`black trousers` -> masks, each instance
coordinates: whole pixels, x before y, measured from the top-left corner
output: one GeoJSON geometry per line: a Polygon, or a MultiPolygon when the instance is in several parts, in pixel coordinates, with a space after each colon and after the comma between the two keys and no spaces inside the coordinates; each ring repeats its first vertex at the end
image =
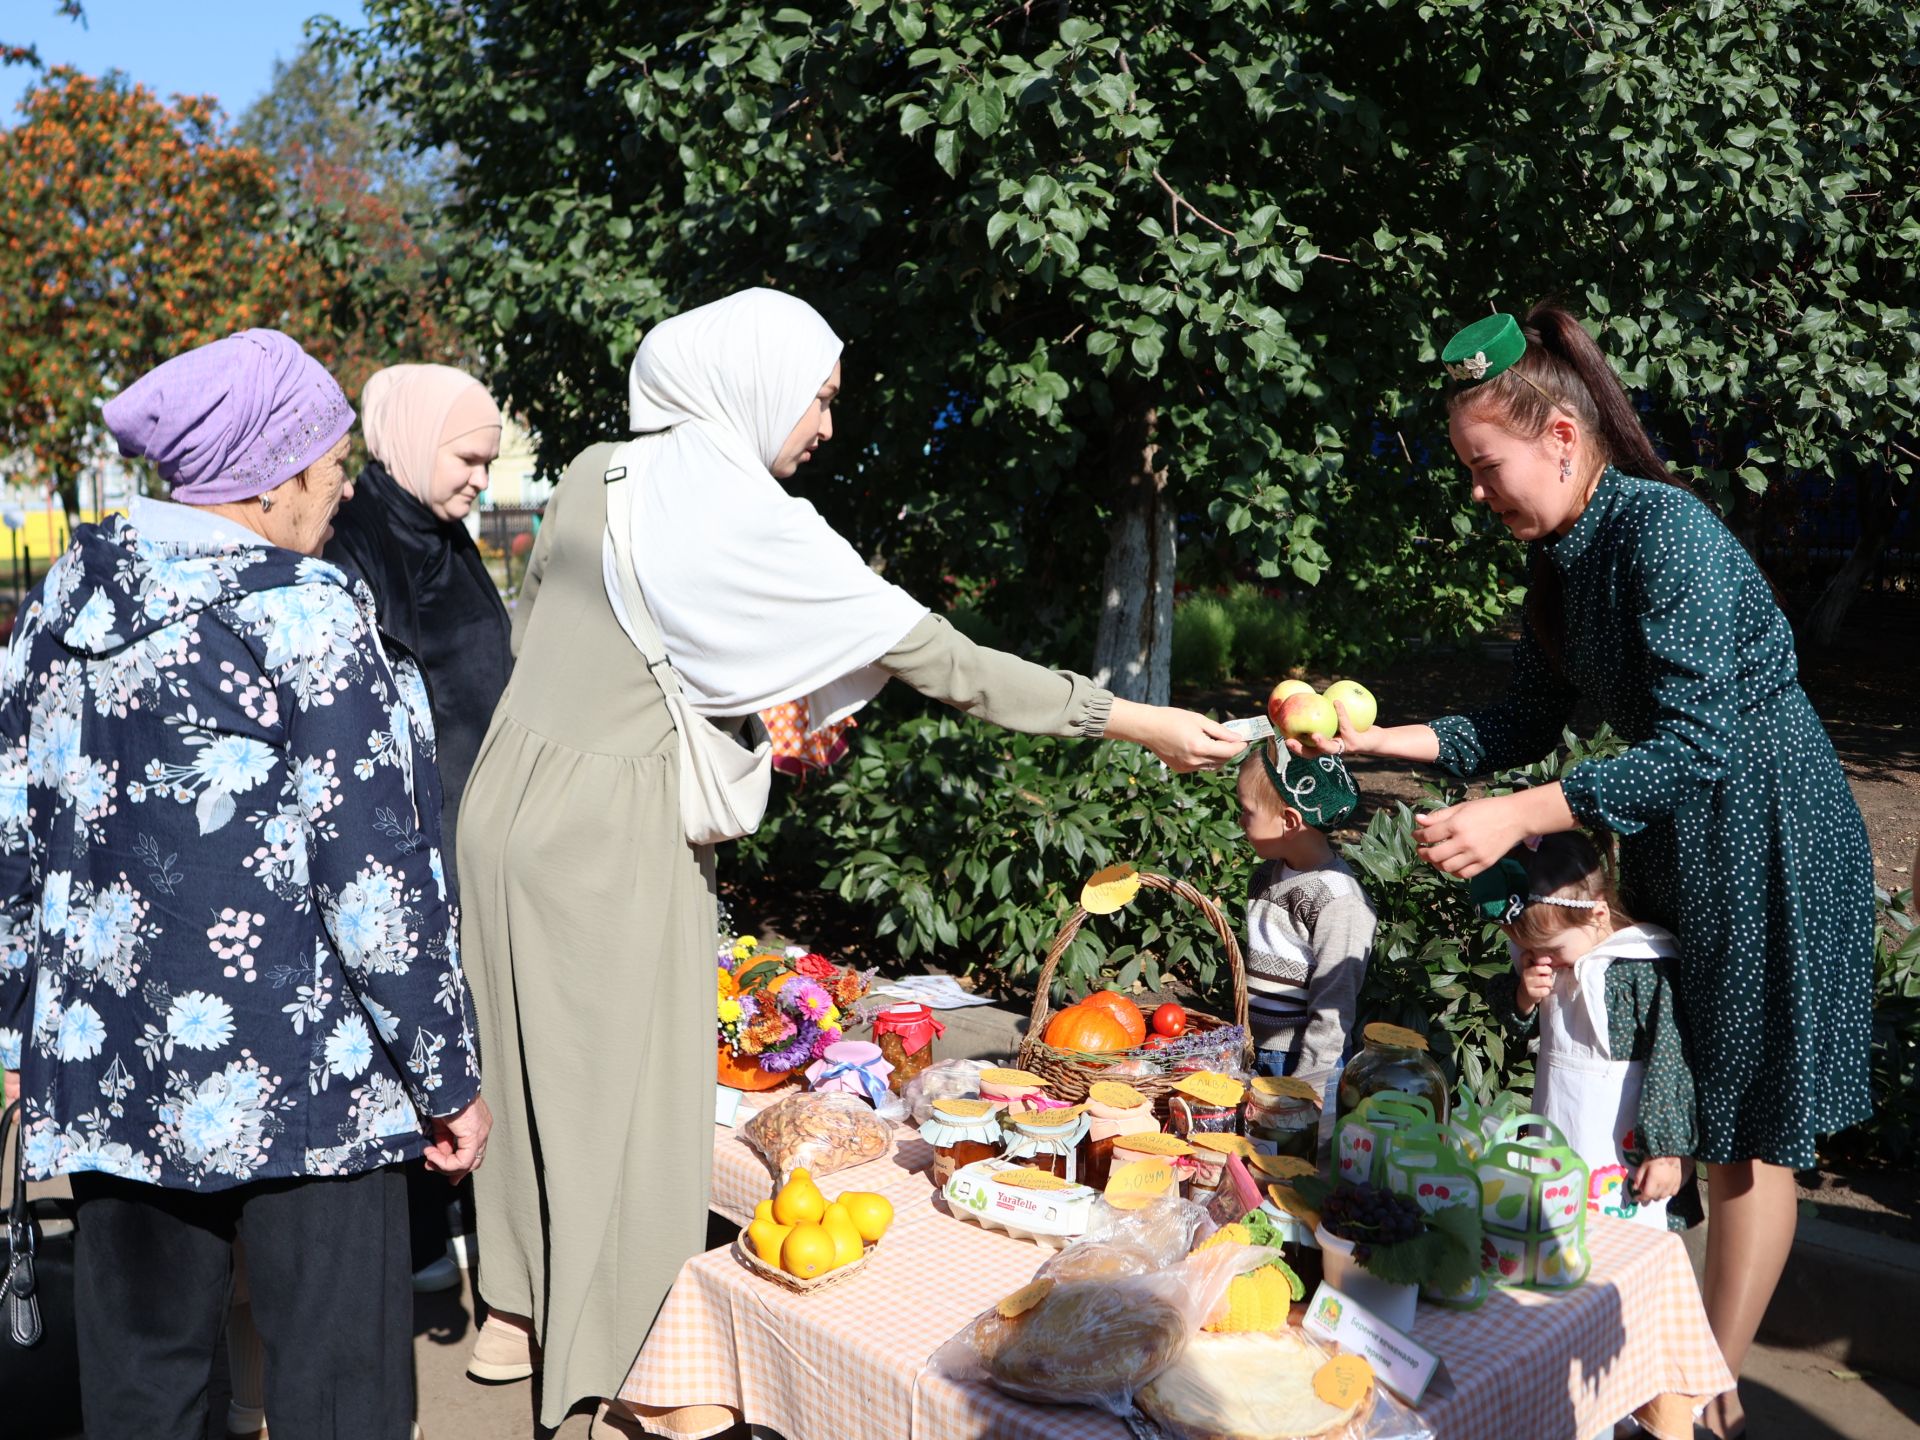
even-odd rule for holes
{"type": "Polygon", "coordinates": [[[202,1440],[207,1431],[210,1375],[226,1319],[234,1240],[246,1243],[254,1319],[265,1350],[265,1406],[274,1440],[407,1440],[415,1408],[407,1189],[401,1166],[354,1176],[271,1181],[208,1193],[181,1191],[95,1174],[76,1175],[76,1313],[86,1434],[101,1437],[138,1436],[145,1440],[202,1440]]]}

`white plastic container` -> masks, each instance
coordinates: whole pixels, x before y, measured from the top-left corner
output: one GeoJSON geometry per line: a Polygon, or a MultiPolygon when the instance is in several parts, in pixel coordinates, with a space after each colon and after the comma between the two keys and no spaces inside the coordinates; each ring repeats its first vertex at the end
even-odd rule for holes
{"type": "Polygon", "coordinates": [[[1354,1243],[1330,1233],[1322,1225],[1313,1232],[1322,1254],[1323,1277],[1330,1286],[1358,1302],[1387,1324],[1404,1333],[1410,1333],[1416,1321],[1419,1293],[1418,1286],[1389,1284],[1369,1275],[1353,1257],[1354,1243]]]}

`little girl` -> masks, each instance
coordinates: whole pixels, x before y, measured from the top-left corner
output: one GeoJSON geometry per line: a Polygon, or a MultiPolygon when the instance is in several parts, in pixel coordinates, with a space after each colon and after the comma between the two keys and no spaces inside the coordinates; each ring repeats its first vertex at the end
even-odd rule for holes
{"type": "Polygon", "coordinates": [[[1509,1029],[1539,1036],[1533,1108],[1557,1125],[1590,1168],[1589,1208],[1665,1228],[1668,1201],[1684,1183],[1683,1157],[1691,1156],[1696,1140],[1693,1080],[1676,1022],[1669,966],[1678,953],[1674,935],[1659,926],[1635,923],[1623,912],[1599,850],[1584,833],[1549,834],[1498,867],[1509,876],[1509,891],[1500,919],[1513,947],[1517,977],[1512,1008],[1496,1005],[1509,1029]]]}

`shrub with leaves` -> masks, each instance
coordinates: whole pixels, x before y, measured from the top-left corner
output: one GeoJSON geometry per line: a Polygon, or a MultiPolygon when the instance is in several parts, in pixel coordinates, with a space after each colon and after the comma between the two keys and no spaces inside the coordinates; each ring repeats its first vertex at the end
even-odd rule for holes
{"type": "MultiPolygon", "coordinates": [[[[943,715],[858,730],[849,757],[826,778],[777,801],[761,831],[740,847],[744,860],[825,885],[874,916],[874,934],[890,938],[902,960],[993,967],[1028,989],[1091,873],[1118,860],[1185,878],[1235,911],[1245,887],[1246,851],[1237,826],[1232,774],[1168,775],[1152,755],[1136,746],[1075,744],[1015,734],[943,715]]],[[[1226,989],[1224,956],[1216,935],[1196,911],[1154,894],[1083,927],[1056,970],[1055,999],[1079,997],[1111,978],[1123,990],[1140,981],[1157,991],[1172,970],[1205,995],[1226,989]]]]}

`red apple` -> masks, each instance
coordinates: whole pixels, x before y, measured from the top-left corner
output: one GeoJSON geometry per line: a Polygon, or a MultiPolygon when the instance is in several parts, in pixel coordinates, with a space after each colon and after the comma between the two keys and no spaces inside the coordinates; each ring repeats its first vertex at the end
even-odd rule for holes
{"type": "Polygon", "coordinates": [[[1324,697],[1342,709],[1354,731],[1364,731],[1373,727],[1378,711],[1376,699],[1367,688],[1353,680],[1340,680],[1329,686],[1324,697]]]}
{"type": "Polygon", "coordinates": [[[1282,703],[1276,728],[1289,739],[1303,739],[1311,734],[1332,738],[1338,731],[1338,715],[1332,702],[1323,696],[1311,693],[1291,695],[1282,703]]]}
{"type": "Polygon", "coordinates": [[[1297,694],[1311,695],[1315,693],[1312,686],[1305,681],[1294,679],[1284,680],[1274,687],[1267,703],[1267,714],[1270,721],[1277,729],[1280,724],[1280,711],[1286,700],[1297,694]]]}

